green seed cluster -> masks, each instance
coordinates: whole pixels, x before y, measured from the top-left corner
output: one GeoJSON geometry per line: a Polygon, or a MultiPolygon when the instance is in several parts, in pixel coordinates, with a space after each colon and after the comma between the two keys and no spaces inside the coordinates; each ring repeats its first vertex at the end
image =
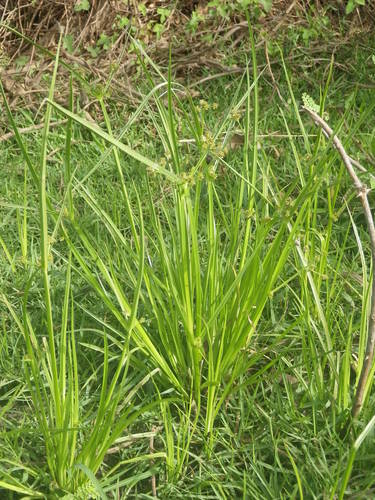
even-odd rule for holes
{"type": "MultiPolygon", "coordinates": [[[[305,107],[310,110],[313,111],[318,114],[320,113],[320,106],[317,104],[315,102],[307,93],[303,93],[302,95],[302,99],[304,106],[305,107]]],[[[330,119],[329,118],[329,114],[326,112],[323,113],[323,118],[326,120],[330,119]]]]}

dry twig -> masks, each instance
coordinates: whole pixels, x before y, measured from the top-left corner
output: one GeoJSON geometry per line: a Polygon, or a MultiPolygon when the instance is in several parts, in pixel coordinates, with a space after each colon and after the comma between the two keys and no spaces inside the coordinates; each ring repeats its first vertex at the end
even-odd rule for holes
{"type": "MultiPolygon", "coordinates": [[[[361,182],[353,167],[353,161],[346,152],[341,142],[337,136],[333,135],[333,131],[321,116],[304,105],[303,109],[308,112],[315,122],[324,132],[328,137],[332,138],[333,144],[339,153],[350,176],[361,202],[370,238],[372,262],[372,269],[375,270],[375,226],[368,199],[369,190],[365,184],[361,182]]],[[[367,342],[365,356],[359,380],[354,399],[352,410],[352,416],[356,417],[361,411],[366,393],[366,388],[373,364],[375,351],[375,280],[373,276],[372,283],[371,308],[369,319],[367,342]]]]}
{"type": "MultiPolygon", "coordinates": [[[[22,128],[18,130],[20,134],[25,134],[33,132],[41,129],[44,127],[44,123],[39,123],[41,124],[36,124],[28,127],[22,128]]],[[[15,133],[12,131],[10,132],[3,134],[5,135],[0,136],[0,142],[3,142],[8,140],[14,137],[15,133]]],[[[55,122],[50,123],[50,127],[54,127],[62,125],[66,123],[67,121],[65,118],[64,120],[60,120],[55,122]]]]}

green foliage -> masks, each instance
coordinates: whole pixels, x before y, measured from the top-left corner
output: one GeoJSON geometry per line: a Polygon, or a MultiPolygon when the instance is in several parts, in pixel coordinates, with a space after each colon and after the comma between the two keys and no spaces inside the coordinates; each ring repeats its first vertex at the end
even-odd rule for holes
{"type": "Polygon", "coordinates": [[[205,19],[203,15],[196,10],[194,10],[191,15],[191,17],[189,21],[187,26],[190,31],[195,32],[196,32],[198,28],[200,23],[205,19]]]}
{"type": "MultiPolygon", "coordinates": [[[[135,229],[140,215],[131,206],[128,189],[123,180],[119,151],[126,151],[149,168],[149,175],[161,174],[160,182],[171,191],[173,206],[163,205],[156,211],[151,187],[153,183],[152,177],[147,179],[146,209],[151,218],[147,236],[159,269],[148,259],[142,268],[144,291],[140,296],[145,318],[143,322],[135,320],[133,340],[138,349],[149,357],[150,363],[164,374],[166,386],[171,385],[183,400],[195,404],[197,417],[204,417],[206,435],[212,436],[215,420],[228,394],[238,378],[256,358],[248,360],[242,354],[248,349],[269,297],[293,245],[293,239],[304,216],[304,207],[311,185],[286,204],[277,198],[271,203],[265,191],[258,194],[253,187],[257,182],[257,154],[258,100],[257,79],[251,84],[247,74],[248,87],[244,95],[236,96],[224,119],[213,133],[206,129],[205,113],[210,107],[202,100],[198,109],[190,99],[188,109],[179,108],[179,102],[172,92],[172,83],[170,79],[163,84],[167,88],[168,106],[164,106],[157,95],[158,85],[151,89],[149,98],[154,97],[157,113],[152,117],[167,159],[157,164],[127,148],[113,137],[110,123],[106,117],[107,133],[54,103],[55,107],[116,147],[114,154],[124,202],[130,223],[136,254],[130,250],[119,228],[109,214],[103,211],[90,192],[79,189],[80,194],[89,205],[117,247],[125,268],[116,272],[109,261],[79,223],[73,223],[83,251],[72,245],[72,252],[88,282],[126,331],[131,308],[127,290],[120,279],[126,268],[131,283],[136,277],[135,257],[139,252],[141,242],[135,229]],[[250,101],[254,90],[254,134],[250,157],[248,144],[244,152],[244,162],[241,171],[233,170],[224,159],[225,144],[218,148],[215,142],[222,132],[233,127],[233,120],[238,121],[240,106],[245,105],[245,136],[249,134],[250,101]],[[229,203],[234,209],[226,216],[215,183],[219,163],[235,174],[229,203]],[[195,160],[186,171],[184,165],[189,163],[176,135],[178,114],[186,117],[186,123],[195,139],[196,149],[195,160]],[[106,295],[97,277],[99,273],[112,294],[106,295]],[[265,225],[257,223],[266,212],[268,221],[265,225]],[[97,263],[94,269],[85,263],[90,259],[97,263]],[[215,154],[215,162],[212,166],[208,157],[215,154]]],[[[253,69],[256,76],[255,51],[253,69]]]]}
{"type": "Polygon", "coordinates": [[[110,36],[105,33],[101,33],[98,40],[97,41],[95,46],[91,46],[85,48],[90,54],[92,57],[96,58],[103,50],[105,51],[109,51],[118,35],[118,34],[119,33],[115,32],[110,36]]]}
{"type": "Polygon", "coordinates": [[[16,69],[19,70],[25,66],[29,61],[29,57],[26,55],[20,55],[22,56],[18,56],[15,61],[16,65],[16,69]]]}
{"type": "Polygon", "coordinates": [[[313,10],[311,12],[307,10],[306,23],[299,26],[289,26],[289,30],[288,39],[294,43],[298,47],[302,42],[304,46],[308,47],[311,42],[320,39],[329,39],[331,33],[329,29],[330,25],[330,17],[323,12],[318,14],[313,10]]]}
{"type": "Polygon", "coordinates": [[[91,46],[87,47],[86,48],[86,49],[92,57],[96,58],[99,55],[100,51],[100,47],[96,46],[93,47],[91,46]]]}
{"type": "Polygon", "coordinates": [[[90,2],[89,0],[78,0],[75,5],[74,7],[74,11],[76,12],[89,11],[91,7],[90,2]]]}
{"type": "Polygon", "coordinates": [[[72,54],[74,49],[73,45],[74,39],[73,40],[73,35],[69,34],[67,35],[65,35],[63,39],[63,48],[68,52],[71,54],[72,54]]]}
{"type": "Polygon", "coordinates": [[[142,16],[143,14],[144,18],[147,14],[147,8],[145,4],[144,3],[140,3],[138,6],[138,9],[142,16]]]}
{"type": "Polygon", "coordinates": [[[187,25],[188,30],[194,32],[198,29],[199,24],[211,18],[216,18],[223,19],[228,21],[234,14],[240,14],[245,15],[248,11],[252,15],[257,18],[269,12],[272,7],[272,0],[210,0],[207,5],[208,9],[207,19],[200,8],[193,11],[190,19],[187,25]]]}
{"type": "MultiPolygon", "coordinates": [[[[80,405],[83,387],[80,380],[77,352],[74,296],[71,287],[72,259],[70,250],[66,257],[66,272],[61,313],[53,302],[54,294],[52,287],[53,267],[52,248],[56,239],[49,233],[50,221],[54,224],[54,235],[59,229],[69,239],[61,223],[61,214],[53,209],[47,191],[47,145],[49,137],[52,106],[48,104],[44,119],[44,127],[40,150],[40,169],[37,175],[15,124],[2,86],[0,86],[9,120],[12,124],[24,158],[38,191],[39,205],[39,229],[40,259],[38,269],[42,280],[43,322],[43,332],[41,336],[33,324],[32,315],[28,310],[28,301],[31,284],[30,278],[24,290],[23,311],[20,320],[15,308],[3,293],[0,298],[23,337],[26,349],[22,365],[25,379],[38,425],[38,431],[43,439],[45,458],[50,475],[50,489],[59,496],[61,492],[68,493],[67,498],[86,498],[92,487],[98,492],[101,488],[95,477],[108,450],[141,411],[133,409],[132,400],[135,394],[157,371],[149,372],[144,379],[134,378],[130,386],[127,380],[129,361],[129,340],[137,313],[143,269],[142,264],[144,258],[143,231],[142,218],[139,222],[141,234],[139,251],[140,265],[133,301],[129,308],[128,340],[121,344],[119,354],[110,360],[108,341],[106,333],[102,334],[103,338],[100,391],[98,399],[91,408],[84,408],[80,405]],[[59,312],[60,317],[57,324],[56,317],[59,312]]],[[[65,179],[69,186],[71,179],[71,122],[68,118],[65,153],[66,172],[65,179]]],[[[41,493],[21,488],[10,475],[10,481],[0,483],[3,488],[40,497],[41,493]]],[[[53,98],[62,39],[60,38],[49,94],[49,102],[53,98]]],[[[74,218],[72,190],[67,189],[67,214],[74,218]]],[[[24,255],[24,266],[27,262],[27,247],[21,251],[24,255]]],[[[69,104],[73,109],[73,95],[71,86],[69,104]]],[[[23,221],[27,238],[27,217],[23,221]]],[[[31,265],[29,270],[31,277],[35,271],[31,265]]],[[[98,347],[88,344],[92,349],[98,347]]],[[[96,370],[93,375],[98,378],[96,370]]]]}
{"type": "Polygon", "coordinates": [[[116,17],[116,21],[113,26],[113,28],[124,29],[130,23],[130,19],[129,18],[125,16],[117,15],[116,17]]]}
{"type": "Polygon", "coordinates": [[[359,7],[360,6],[364,6],[366,2],[366,0],[348,0],[347,4],[346,5],[346,9],[345,11],[347,15],[353,12],[355,8],[359,7]]]}
{"type": "Polygon", "coordinates": [[[270,12],[270,11],[272,7],[273,0],[258,0],[258,2],[262,7],[266,13],[270,12]]]}
{"type": "Polygon", "coordinates": [[[158,7],[157,9],[157,13],[160,17],[160,23],[163,25],[171,13],[171,10],[167,8],[158,7]]]}
{"type": "MultiPolygon", "coordinates": [[[[372,79],[372,47],[336,49],[335,63],[328,64],[327,55],[300,55],[285,63],[276,43],[268,47],[272,69],[285,106],[281,107],[267,72],[258,77],[254,54],[252,68],[241,77],[228,76],[205,82],[202,95],[193,100],[186,89],[164,75],[136,41],[133,48],[143,54],[145,69],[139,106],[115,106],[104,86],[87,87],[98,108],[97,123],[90,122],[74,110],[73,80],[65,82],[69,95],[64,108],[49,97],[44,131],[20,132],[14,121],[24,128],[36,125],[31,114],[19,109],[14,117],[3,102],[15,138],[1,143],[4,179],[0,186],[0,283],[1,287],[0,384],[0,496],[7,498],[151,498],[155,482],[158,498],[269,498],[373,496],[373,393],[370,386],[363,413],[351,427],[352,437],[346,434],[353,394],[364,357],[372,271],[368,264],[368,241],[358,202],[332,145],[300,108],[301,103],[325,117],[329,104],[330,124],[347,148],[369,170],[374,150],[373,93],[360,84],[354,94],[343,70],[348,62],[362,84],[372,79]],[[48,129],[48,120],[66,118],[67,124],[48,129]],[[234,148],[234,137],[243,138],[234,148]]],[[[286,39],[285,53],[292,52],[296,39],[286,39]]],[[[372,173],[360,173],[372,185],[372,173]]]]}
{"type": "Polygon", "coordinates": [[[159,22],[150,21],[147,26],[149,30],[156,34],[158,40],[159,40],[166,28],[166,24],[167,20],[171,13],[171,9],[159,7],[157,9],[157,14],[159,17],[159,22]]]}
{"type": "Polygon", "coordinates": [[[101,33],[96,45],[104,50],[109,50],[111,46],[113,41],[112,37],[110,37],[104,33],[101,33]]]}

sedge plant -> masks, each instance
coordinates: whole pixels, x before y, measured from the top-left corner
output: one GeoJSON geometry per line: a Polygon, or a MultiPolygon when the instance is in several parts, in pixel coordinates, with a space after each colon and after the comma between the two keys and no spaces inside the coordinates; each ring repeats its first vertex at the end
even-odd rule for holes
{"type": "Polygon", "coordinates": [[[67,238],[81,274],[100,297],[104,305],[124,329],[123,338],[127,339],[127,328],[130,311],[129,291],[135,285],[139,266],[140,241],[136,231],[141,211],[130,197],[138,196],[135,183],[126,183],[124,153],[143,165],[142,181],[147,189],[142,208],[148,215],[148,223],[145,229],[147,244],[139,301],[142,308],[143,322],[135,319],[132,340],[150,366],[162,370],[164,387],[169,387],[189,406],[192,420],[203,417],[205,433],[212,436],[216,416],[238,379],[259,357],[249,356],[249,348],[264,308],[292,248],[302,220],[306,201],[315,187],[310,181],[297,195],[293,184],[278,203],[269,198],[258,170],[258,77],[253,43],[253,82],[248,69],[235,93],[231,107],[211,131],[205,120],[206,102],[198,108],[184,88],[173,83],[170,63],[168,78],[156,85],[147,71],[146,75],[153,88],[148,95],[154,99],[153,105],[142,103],[159,137],[159,145],[164,151],[158,161],[146,157],[115,137],[102,100],[101,105],[107,131],[50,100],[52,106],[105,141],[110,145],[120,180],[121,189],[130,235],[126,238],[109,211],[101,206],[91,189],[75,178],[73,190],[92,210],[116,250],[116,265],[108,252],[98,245],[77,219],[71,220],[67,238]],[[226,145],[240,114],[244,113],[243,123],[245,140],[242,166],[238,169],[224,159],[226,145]],[[219,171],[224,171],[231,184],[228,193],[224,194],[218,180],[219,171]],[[183,90],[188,97],[184,103],[180,100],[179,93],[183,90]],[[187,141],[181,136],[181,130],[193,136],[187,141]],[[245,80],[246,91],[241,95],[239,90],[245,80]],[[80,248],[72,242],[77,236],[81,242],[80,248]]]}

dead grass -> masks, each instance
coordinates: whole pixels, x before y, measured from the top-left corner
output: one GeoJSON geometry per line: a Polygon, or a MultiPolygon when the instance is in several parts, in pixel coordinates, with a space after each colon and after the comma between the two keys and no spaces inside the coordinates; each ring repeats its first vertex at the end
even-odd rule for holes
{"type": "MultiPolygon", "coordinates": [[[[63,51],[63,58],[89,77],[93,86],[103,83],[114,68],[112,91],[127,100],[137,100],[137,91],[132,83],[137,70],[136,55],[130,51],[129,28],[132,24],[132,35],[146,44],[148,53],[160,65],[167,65],[169,46],[173,42],[173,62],[176,75],[184,79],[197,80],[202,79],[202,70],[209,68],[211,73],[218,74],[239,72],[243,69],[225,63],[228,52],[235,52],[247,38],[247,24],[243,17],[236,14],[229,20],[218,17],[213,18],[208,15],[208,0],[144,0],[146,11],[140,12],[140,2],[136,0],[90,0],[90,10],[77,12],[76,6],[80,0],[3,0],[0,9],[0,68],[2,82],[10,98],[11,105],[37,108],[46,91],[45,74],[49,72],[53,57],[39,51],[36,47],[7,29],[6,25],[11,26],[53,53],[58,39],[60,28],[71,39],[71,46],[63,51]],[[205,20],[199,26],[196,32],[186,29],[193,11],[197,11],[205,20]],[[168,7],[170,13],[164,23],[164,31],[159,37],[152,29],[160,21],[160,11],[168,7]],[[100,46],[94,58],[92,51],[97,49],[100,37],[109,41],[107,46],[100,46]],[[130,21],[128,27],[119,28],[120,20],[126,18],[130,21]]],[[[339,44],[348,43],[349,39],[365,33],[373,28],[375,0],[370,1],[366,9],[356,10],[350,18],[349,28],[344,36],[336,28],[345,8],[345,2],[314,0],[274,0],[271,12],[259,18],[256,24],[260,46],[267,39],[276,39],[292,25],[294,29],[308,25],[314,15],[318,18],[324,13],[331,18],[330,39],[324,42],[327,50],[335,50],[339,44]]],[[[66,86],[62,84],[60,91],[63,100],[66,86]]]]}

